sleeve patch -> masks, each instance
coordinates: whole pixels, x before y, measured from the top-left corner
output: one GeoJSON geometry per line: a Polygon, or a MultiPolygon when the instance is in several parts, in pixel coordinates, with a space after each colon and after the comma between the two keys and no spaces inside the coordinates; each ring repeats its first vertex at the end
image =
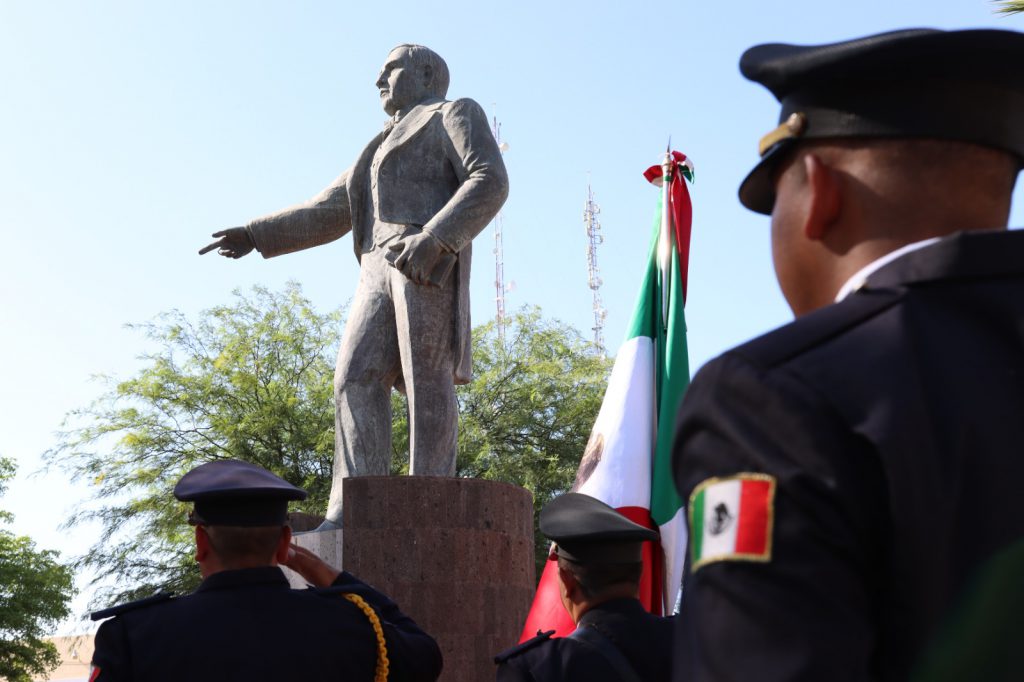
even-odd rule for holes
{"type": "Polygon", "coordinates": [[[695,488],[690,498],[689,510],[692,572],[711,562],[735,561],[770,562],[771,558],[776,480],[774,476],[760,473],[741,473],[725,478],[706,479],[695,488]]]}

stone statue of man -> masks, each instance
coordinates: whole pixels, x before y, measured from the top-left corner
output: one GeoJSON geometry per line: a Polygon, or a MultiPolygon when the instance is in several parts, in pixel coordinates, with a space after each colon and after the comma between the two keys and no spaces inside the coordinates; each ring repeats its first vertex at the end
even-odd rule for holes
{"type": "Polygon", "coordinates": [[[471,369],[469,286],[472,240],[499,211],[508,193],[506,169],[482,108],[471,99],[445,100],[450,74],[442,57],[420,45],[402,44],[390,52],[376,82],[389,121],[364,149],[353,166],[309,202],[212,234],[217,240],[200,250],[200,255],[214,249],[227,258],[240,258],[255,248],[266,258],[324,244],[352,232],[355,255],[360,264],[360,277],[340,346],[334,382],[336,406],[336,443],[332,490],[323,530],[341,526],[343,477],[388,474],[391,454],[391,388],[402,390],[409,400],[410,472],[414,475],[453,476],[456,468],[457,412],[454,384],[468,383],[471,369]]]}

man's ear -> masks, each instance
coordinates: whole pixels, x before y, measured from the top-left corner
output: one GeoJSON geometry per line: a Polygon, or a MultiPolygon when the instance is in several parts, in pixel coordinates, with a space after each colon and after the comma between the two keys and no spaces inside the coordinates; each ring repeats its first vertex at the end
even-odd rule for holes
{"type": "Polygon", "coordinates": [[[842,184],[842,177],[837,171],[829,166],[817,155],[810,153],[804,156],[803,160],[808,192],[808,204],[804,226],[804,233],[807,238],[814,241],[821,240],[833,224],[838,220],[841,206],[842,184]]]}
{"type": "Polygon", "coordinates": [[[558,569],[560,586],[565,596],[572,600],[575,596],[578,590],[578,582],[574,574],[570,571],[559,566],[558,569]]]}
{"type": "Polygon", "coordinates": [[[292,532],[290,526],[283,526],[280,540],[274,555],[274,558],[277,564],[283,564],[287,562],[292,536],[292,532]]]}
{"type": "Polygon", "coordinates": [[[211,547],[209,537],[204,527],[197,525],[195,528],[195,544],[196,548],[195,555],[195,561],[201,562],[207,559],[211,552],[211,547]]]}

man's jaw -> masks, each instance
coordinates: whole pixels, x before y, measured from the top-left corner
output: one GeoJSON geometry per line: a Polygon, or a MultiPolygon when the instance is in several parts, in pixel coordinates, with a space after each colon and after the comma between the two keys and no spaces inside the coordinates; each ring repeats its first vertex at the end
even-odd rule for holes
{"type": "Polygon", "coordinates": [[[388,89],[381,89],[379,97],[381,101],[382,107],[387,115],[392,116],[397,111],[394,106],[390,90],[388,89]]]}

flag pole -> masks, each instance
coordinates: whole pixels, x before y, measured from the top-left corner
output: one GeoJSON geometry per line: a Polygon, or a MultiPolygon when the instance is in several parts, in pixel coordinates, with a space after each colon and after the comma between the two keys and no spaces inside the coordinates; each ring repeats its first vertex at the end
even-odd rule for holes
{"type": "Polygon", "coordinates": [[[662,164],[663,175],[662,180],[662,205],[661,228],[658,249],[658,260],[662,294],[661,309],[661,324],[662,330],[666,330],[668,325],[670,289],[671,289],[669,279],[672,273],[671,262],[673,243],[671,210],[671,194],[672,172],[674,163],[670,149],[666,151],[664,160],[662,164]]]}

